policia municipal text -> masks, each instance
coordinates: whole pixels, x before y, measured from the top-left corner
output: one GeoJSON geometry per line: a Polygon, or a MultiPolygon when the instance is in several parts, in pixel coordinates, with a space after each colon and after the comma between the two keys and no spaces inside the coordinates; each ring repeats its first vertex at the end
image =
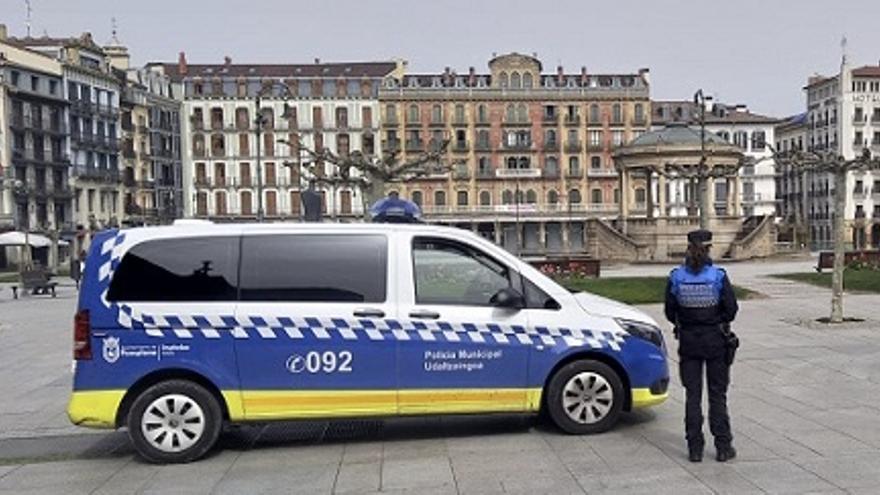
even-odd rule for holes
{"type": "Polygon", "coordinates": [[[732,445],[732,437],[726,397],[733,355],[738,342],[728,327],[739,311],[735,294],[724,270],[713,265],[708,253],[712,237],[712,233],[703,229],[688,233],[688,247],[684,264],[670,272],[665,299],[665,316],[675,327],[676,336],[679,340],[680,374],[686,393],[685,427],[690,461],[701,462],[705,440],[702,429],[703,418],[701,406],[704,365],[708,388],[709,424],[715,443],[717,461],[722,462],[735,458],[736,452],[732,445]]]}

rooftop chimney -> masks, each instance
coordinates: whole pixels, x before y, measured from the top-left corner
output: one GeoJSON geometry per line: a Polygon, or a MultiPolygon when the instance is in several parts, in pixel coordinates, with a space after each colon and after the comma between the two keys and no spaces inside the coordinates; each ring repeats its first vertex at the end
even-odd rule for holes
{"type": "Polygon", "coordinates": [[[231,57],[227,55],[228,56],[224,56],[224,65],[227,66],[231,65],[232,61],[231,57]]]}
{"type": "Polygon", "coordinates": [[[650,69],[648,68],[641,68],[638,70],[638,74],[643,80],[646,84],[650,85],[650,69]]]}
{"type": "Polygon", "coordinates": [[[321,63],[321,62],[320,58],[316,57],[314,59],[314,64],[317,65],[321,63]]]}
{"type": "Polygon", "coordinates": [[[183,76],[187,75],[188,71],[186,56],[184,51],[179,52],[178,69],[178,74],[183,76]]]}
{"type": "Polygon", "coordinates": [[[588,76],[587,69],[584,65],[581,68],[581,82],[582,86],[587,84],[588,76]]]}
{"type": "Polygon", "coordinates": [[[472,65],[470,68],[469,66],[468,81],[468,85],[471,86],[475,86],[475,69],[472,65]]]}
{"type": "Polygon", "coordinates": [[[562,65],[557,66],[557,73],[558,83],[560,86],[563,85],[564,81],[564,70],[562,65]]]}

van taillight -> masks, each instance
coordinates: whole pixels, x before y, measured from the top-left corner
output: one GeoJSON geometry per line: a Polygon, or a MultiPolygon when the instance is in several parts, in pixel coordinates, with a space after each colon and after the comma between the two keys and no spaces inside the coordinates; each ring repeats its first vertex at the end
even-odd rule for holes
{"type": "Polygon", "coordinates": [[[92,360],[92,355],[90,333],[90,319],[88,310],[81,310],[76,313],[74,320],[74,334],[73,351],[74,359],[79,360],[92,360]]]}

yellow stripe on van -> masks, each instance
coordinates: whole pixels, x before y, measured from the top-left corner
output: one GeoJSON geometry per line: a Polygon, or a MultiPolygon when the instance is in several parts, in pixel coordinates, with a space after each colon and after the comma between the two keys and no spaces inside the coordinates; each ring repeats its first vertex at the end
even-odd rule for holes
{"type": "Polygon", "coordinates": [[[524,389],[413,389],[399,390],[289,391],[241,391],[239,400],[231,393],[223,392],[228,404],[231,419],[262,420],[270,419],[342,417],[349,416],[389,416],[397,414],[426,414],[536,411],[540,408],[541,388],[524,389]],[[233,411],[243,415],[237,418],[233,411]]]}
{"type": "Polygon", "coordinates": [[[67,409],[68,417],[73,424],[97,428],[115,428],[116,413],[125,394],[125,390],[90,390],[88,391],[74,391],[70,398],[67,409]]]}

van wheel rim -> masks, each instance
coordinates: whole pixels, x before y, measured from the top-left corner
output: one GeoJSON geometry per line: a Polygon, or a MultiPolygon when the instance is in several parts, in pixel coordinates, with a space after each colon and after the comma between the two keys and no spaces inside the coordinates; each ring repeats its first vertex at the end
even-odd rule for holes
{"type": "Polygon", "coordinates": [[[169,394],[162,396],[151,402],[144,412],[141,419],[141,430],[144,436],[151,446],[163,452],[171,453],[183,451],[193,446],[202,436],[205,426],[205,416],[201,407],[190,397],[180,394],[169,394]]]}
{"type": "Polygon", "coordinates": [[[600,374],[593,372],[581,372],[570,378],[563,388],[562,401],[563,408],[569,419],[579,424],[589,425],[597,423],[606,417],[611,410],[614,402],[614,392],[609,382],[600,374]]]}

